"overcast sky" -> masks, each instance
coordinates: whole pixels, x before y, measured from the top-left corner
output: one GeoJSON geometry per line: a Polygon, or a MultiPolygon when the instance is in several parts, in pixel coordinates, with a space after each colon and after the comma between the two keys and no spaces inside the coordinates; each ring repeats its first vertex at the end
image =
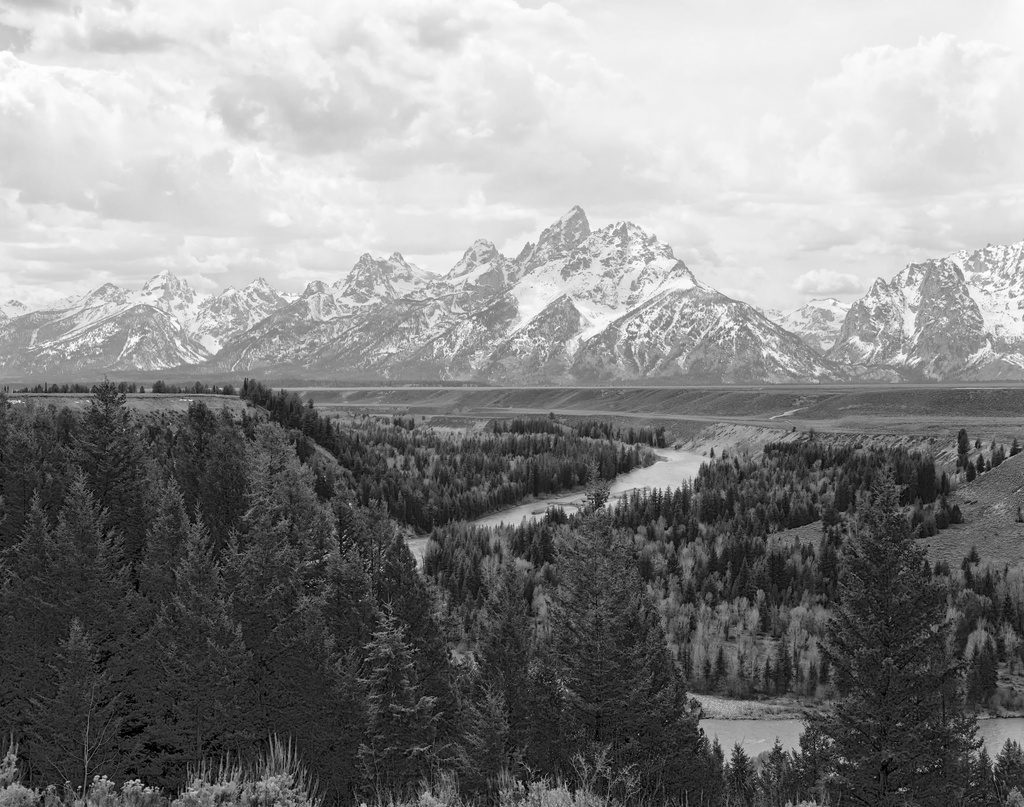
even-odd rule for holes
{"type": "Polygon", "coordinates": [[[263,277],[282,289],[299,292],[310,279],[337,280],[361,254],[398,252],[431,271],[446,272],[473,240],[486,237],[510,255],[576,203],[585,208],[593,227],[630,219],[669,243],[699,278],[727,293],[767,307],[794,308],[815,295],[855,299],[878,276],[890,277],[910,261],[1024,238],[1024,4],[1015,0],[830,0],[630,0],[358,0],[291,2],[252,0],[0,0],[0,294],[30,301],[80,292],[109,281],[135,288],[166,267],[207,293],[263,277]]]}

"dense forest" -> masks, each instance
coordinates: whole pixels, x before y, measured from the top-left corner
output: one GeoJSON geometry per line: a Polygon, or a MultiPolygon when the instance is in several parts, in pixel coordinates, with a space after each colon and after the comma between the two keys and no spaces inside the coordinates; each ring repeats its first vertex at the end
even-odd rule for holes
{"type": "Polygon", "coordinates": [[[255,381],[246,378],[239,394],[265,410],[274,421],[301,434],[297,437],[299,454],[304,460],[314,452],[310,441],[330,452],[345,471],[346,483],[360,506],[382,501],[391,517],[422,532],[453,521],[471,520],[529,498],[575,489],[595,477],[611,481],[616,475],[654,462],[654,454],[641,443],[664,443],[664,430],[635,429],[630,444],[617,439],[622,435],[609,424],[591,421],[571,426],[550,419],[497,421],[483,434],[441,433],[429,428],[417,429],[413,416],[397,416],[386,419],[367,417],[348,424],[319,415],[310,399],[304,404],[298,395],[283,390],[276,392],[255,381]]]}
{"type": "Polygon", "coordinates": [[[602,425],[578,429],[545,421],[497,424],[484,434],[448,437],[403,419],[338,425],[282,392],[259,398],[241,419],[194,401],[186,412],[135,415],[117,384],[103,383],[85,412],[0,399],[0,730],[12,737],[12,752],[0,765],[0,803],[32,805],[41,798],[140,807],[178,795],[178,804],[418,803],[776,805],[805,801],[886,804],[1005,804],[1024,783],[1024,751],[1011,743],[993,760],[975,748],[964,699],[987,697],[980,671],[1018,653],[1024,602],[1017,572],[983,569],[976,557],[954,570],[927,566],[912,537],[954,515],[932,461],[918,455],[801,443],[767,447],[761,460],[720,455],[683,489],[635,495],[606,509],[608,478],[644,462],[646,434],[631,445],[602,425]],[[738,746],[727,753],[703,736],[699,706],[686,692],[719,688],[744,692],[813,692],[836,699],[836,721],[811,721],[796,753],[776,749],[756,764],[738,746]],[[492,508],[490,469],[521,498],[535,485],[588,485],[588,503],[577,516],[554,511],[540,523],[492,533],[399,505],[408,498],[475,492],[492,508]],[[900,745],[882,762],[850,738],[874,701],[869,688],[896,684],[919,694],[913,714],[898,713],[900,745]],[[906,664],[865,654],[896,640],[886,631],[910,602],[920,645],[906,639],[906,664]],[[433,530],[421,574],[402,536],[415,528],[433,530]],[[880,604],[852,581],[879,574],[893,596],[880,604]],[[823,520],[820,540],[795,541],[784,530],[816,520],[823,520]],[[943,747],[940,769],[898,749],[943,747]],[[851,625],[874,631],[869,649],[851,640],[851,625]],[[216,767],[227,758],[261,764],[216,767]]]}

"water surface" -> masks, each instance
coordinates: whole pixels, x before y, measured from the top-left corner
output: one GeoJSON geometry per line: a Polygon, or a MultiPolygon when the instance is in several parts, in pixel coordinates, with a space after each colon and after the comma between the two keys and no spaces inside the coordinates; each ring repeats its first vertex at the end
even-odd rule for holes
{"type": "MultiPolygon", "coordinates": [[[[803,721],[796,719],[737,719],[703,719],[699,724],[711,740],[717,737],[727,756],[734,744],[738,742],[751,757],[770,750],[777,737],[787,751],[798,748],[800,735],[803,730],[803,721]]],[[[979,735],[983,740],[990,755],[994,758],[998,753],[1007,739],[1012,739],[1024,745],[1024,718],[979,719],[979,735]]]]}

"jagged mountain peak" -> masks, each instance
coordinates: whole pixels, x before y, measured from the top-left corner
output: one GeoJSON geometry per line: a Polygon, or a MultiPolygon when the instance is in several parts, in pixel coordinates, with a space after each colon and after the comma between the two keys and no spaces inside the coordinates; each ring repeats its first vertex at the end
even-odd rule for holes
{"type": "Polygon", "coordinates": [[[591,234],[590,224],[583,209],[577,205],[570,210],[542,232],[535,246],[530,249],[528,255],[525,248],[517,260],[522,261],[527,271],[557,259],[565,257],[591,234]]]}
{"type": "Polygon", "coordinates": [[[318,280],[309,282],[300,296],[302,298],[306,298],[318,294],[325,294],[330,292],[330,287],[325,282],[318,280]]]}
{"type": "Polygon", "coordinates": [[[27,305],[16,299],[11,298],[0,304],[0,312],[6,317],[16,317],[29,312],[29,309],[27,305]]]}
{"type": "Polygon", "coordinates": [[[621,221],[606,226],[592,233],[587,240],[588,244],[592,242],[615,247],[619,250],[618,258],[628,259],[628,255],[642,256],[646,260],[657,258],[672,260],[676,259],[670,245],[659,240],[655,234],[647,232],[644,228],[632,222],[621,221]]]}
{"type": "Polygon", "coordinates": [[[451,279],[456,279],[468,274],[486,264],[490,264],[498,260],[504,259],[492,242],[485,239],[477,239],[464,253],[462,257],[452,268],[446,276],[451,279]]]}
{"type": "Polygon", "coordinates": [[[142,288],[143,291],[148,291],[160,288],[167,288],[188,287],[187,282],[183,280],[176,275],[169,269],[164,269],[145,283],[142,288]]]}
{"type": "Polygon", "coordinates": [[[424,288],[436,276],[410,263],[397,251],[386,259],[376,258],[366,252],[360,257],[347,277],[333,285],[338,297],[359,306],[395,299],[411,294],[424,288]]]}
{"type": "Polygon", "coordinates": [[[88,307],[113,303],[118,304],[126,302],[128,298],[128,292],[124,289],[112,283],[108,282],[94,289],[86,294],[82,299],[82,305],[88,307]]]}

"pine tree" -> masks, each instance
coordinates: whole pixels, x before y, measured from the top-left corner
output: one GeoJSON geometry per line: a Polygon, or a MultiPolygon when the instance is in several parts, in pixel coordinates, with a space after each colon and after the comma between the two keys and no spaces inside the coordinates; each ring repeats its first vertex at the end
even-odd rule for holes
{"type": "Polygon", "coordinates": [[[533,628],[524,597],[524,579],[511,559],[506,561],[494,576],[485,609],[479,649],[480,667],[483,680],[496,693],[507,712],[509,741],[514,748],[525,745],[527,727],[531,716],[528,710],[529,669],[533,658],[533,628]]]}
{"type": "Polygon", "coordinates": [[[658,613],[648,596],[626,543],[612,528],[604,512],[593,513],[563,547],[558,558],[561,581],[554,608],[552,642],[565,699],[565,727],[569,746],[593,760],[606,749],[613,776],[632,768],[646,796],[682,799],[695,783],[689,779],[703,739],[677,671],[669,655],[658,613]]]}
{"type": "Polygon", "coordinates": [[[360,682],[367,692],[367,710],[368,718],[365,743],[360,748],[359,757],[367,787],[380,804],[392,799],[397,803],[410,796],[414,788],[430,772],[436,753],[434,746],[436,737],[435,700],[424,694],[418,678],[410,647],[406,640],[403,626],[393,613],[385,609],[369,646],[365,673],[360,682]]]}
{"type": "Polygon", "coordinates": [[[29,714],[33,744],[33,763],[50,775],[50,781],[58,783],[69,782],[83,794],[94,774],[118,775],[118,739],[121,721],[121,699],[109,676],[100,666],[97,650],[78,619],[71,620],[68,637],[61,641],[52,666],[55,689],[52,695],[41,695],[32,699],[29,714]]]}
{"type": "Polygon", "coordinates": [[[83,419],[81,431],[76,442],[76,459],[85,473],[99,509],[105,512],[105,524],[121,536],[127,561],[132,564],[138,561],[143,551],[145,529],[150,519],[150,498],[148,494],[147,475],[135,419],[126,402],[126,396],[115,383],[106,380],[94,389],[92,402],[83,419]]]}
{"type": "Polygon", "coordinates": [[[839,697],[832,711],[809,720],[834,744],[838,789],[850,803],[882,807],[906,803],[908,799],[919,805],[945,805],[966,787],[966,766],[975,742],[976,723],[964,713],[957,666],[947,651],[946,640],[950,627],[946,620],[945,598],[937,583],[922,571],[924,556],[912,538],[908,521],[900,509],[900,494],[890,474],[881,482],[844,550],[839,603],[830,622],[822,651],[832,670],[839,697]]]}
{"type": "Polygon", "coordinates": [[[1019,743],[1013,740],[1007,739],[995,760],[994,773],[999,795],[1004,799],[1014,788],[1024,793],[1024,750],[1019,743]]]}
{"type": "Polygon", "coordinates": [[[755,777],[754,768],[749,756],[743,749],[740,744],[736,743],[733,748],[725,775],[726,787],[729,803],[738,807],[749,807],[753,801],[755,789],[755,777]]]}
{"type": "Polygon", "coordinates": [[[764,807],[783,807],[795,797],[793,783],[792,763],[790,757],[783,748],[780,740],[776,739],[775,743],[765,759],[758,777],[758,789],[764,807]]]}
{"type": "MultiPolygon", "coordinates": [[[[52,542],[51,531],[40,497],[35,496],[30,507],[24,532],[19,542],[1,558],[9,574],[5,585],[0,585],[0,655],[0,711],[4,718],[5,728],[17,738],[24,738],[30,721],[28,714],[30,698],[49,693],[53,675],[48,665],[65,629],[58,619],[58,606],[49,587],[49,549],[52,542]]],[[[31,747],[28,743],[22,752],[31,755],[31,747]]],[[[30,776],[38,771],[29,769],[30,776]]]]}
{"type": "Polygon", "coordinates": [[[252,447],[248,504],[240,533],[233,535],[223,555],[224,577],[230,597],[231,618],[242,628],[242,638],[253,659],[247,684],[253,707],[246,718],[256,738],[275,733],[292,737],[298,752],[326,789],[349,796],[354,788],[353,771],[361,731],[360,698],[353,684],[353,660],[338,647],[329,619],[333,607],[329,579],[338,558],[329,514],[312,492],[313,476],[302,471],[276,426],[268,430],[261,427],[256,430],[257,443],[252,447]]]}
{"type": "Polygon", "coordinates": [[[970,775],[967,796],[965,802],[973,807],[1002,807],[1003,801],[998,795],[998,788],[992,762],[987,750],[984,745],[973,759],[970,768],[970,775]]]}
{"type": "Polygon", "coordinates": [[[140,593],[155,606],[166,602],[174,585],[174,569],[179,557],[181,549],[189,534],[190,522],[185,509],[184,499],[172,477],[158,495],[155,516],[147,527],[144,553],[138,571],[140,593]]]}
{"type": "Polygon", "coordinates": [[[252,706],[247,685],[251,672],[252,657],[244,645],[240,626],[231,618],[218,563],[214,559],[210,540],[201,522],[191,527],[172,577],[172,588],[162,606],[152,632],[157,652],[157,668],[148,674],[158,680],[151,698],[157,711],[147,733],[147,763],[152,773],[144,781],[173,790],[183,786],[186,765],[198,766],[206,760],[225,757],[253,742],[247,719],[252,706]]]}

